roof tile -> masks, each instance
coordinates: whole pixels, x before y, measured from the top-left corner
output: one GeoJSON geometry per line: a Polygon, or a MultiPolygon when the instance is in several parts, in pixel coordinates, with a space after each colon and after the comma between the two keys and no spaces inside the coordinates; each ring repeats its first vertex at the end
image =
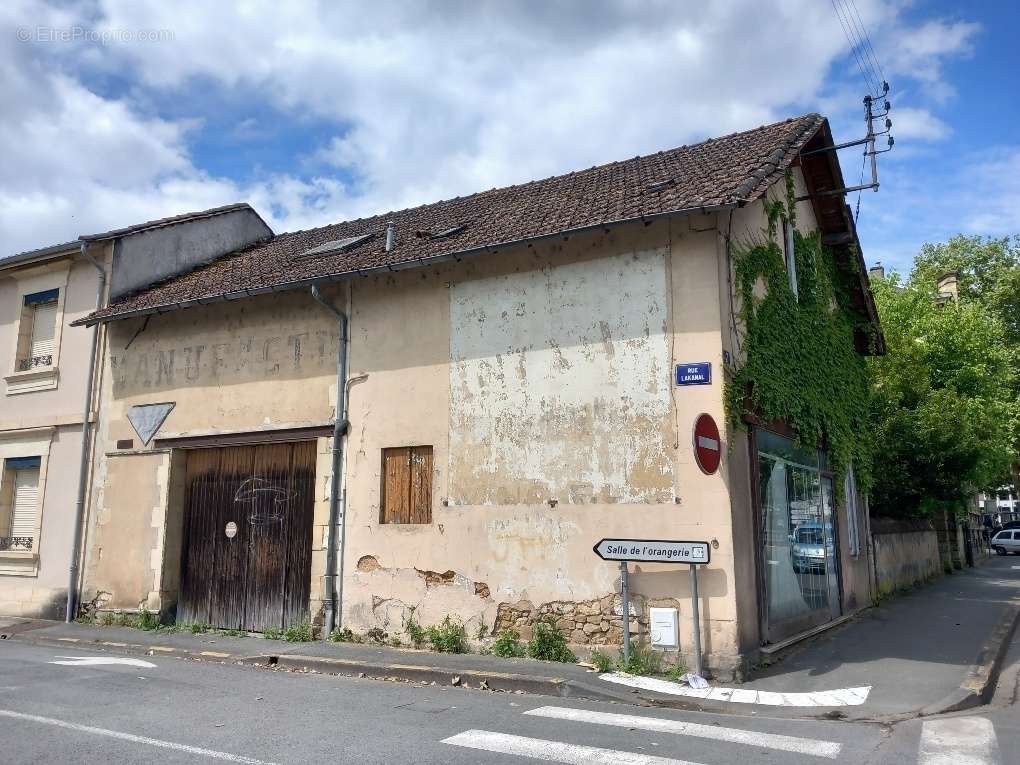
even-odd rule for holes
{"type": "Polygon", "coordinates": [[[314,229],[284,233],[123,298],[79,322],[87,323],[160,309],[169,310],[196,299],[212,299],[244,291],[301,284],[314,280],[490,247],[576,229],[683,210],[750,201],[759,197],[770,184],[780,177],[802,147],[825,121],[820,115],[810,114],[692,145],[539,180],[314,229]],[[343,252],[298,258],[292,257],[325,243],[368,233],[380,234],[343,252]],[[388,221],[395,223],[396,246],[385,252],[383,232],[388,221]],[[462,225],[465,229],[445,237],[415,236],[418,231],[436,233],[462,225]],[[676,182],[650,191],[648,184],[672,179],[676,182]]]}

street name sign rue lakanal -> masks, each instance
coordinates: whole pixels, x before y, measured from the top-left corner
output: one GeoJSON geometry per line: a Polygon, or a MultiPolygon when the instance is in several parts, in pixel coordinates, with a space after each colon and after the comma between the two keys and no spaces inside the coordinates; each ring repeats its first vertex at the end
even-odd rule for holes
{"type": "Polygon", "coordinates": [[[604,539],[594,545],[593,550],[601,559],[609,561],[651,562],[665,563],[706,564],[710,562],[710,543],[701,541],[682,541],[631,539],[604,539]]]}

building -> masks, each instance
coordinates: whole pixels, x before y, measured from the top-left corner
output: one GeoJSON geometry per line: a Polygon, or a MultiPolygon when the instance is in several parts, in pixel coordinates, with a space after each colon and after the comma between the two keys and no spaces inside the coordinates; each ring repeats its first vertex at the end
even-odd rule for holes
{"type": "MultiPolygon", "coordinates": [[[[183,621],[259,631],[300,621],[401,634],[409,618],[428,625],[452,615],[476,635],[514,626],[526,636],[534,621],[552,614],[577,645],[616,645],[622,637],[619,569],[591,552],[600,537],[710,541],[713,557],[700,576],[705,657],[716,676],[737,674],[761,649],[852,611],[872,598],[866,518],[854,494],[835,491],[823,453],[798,451],[783,428],[725,431],[723,365],[739,351],[728,242],[767,227],[766,198],[795,193],[798,229],[823,235],[850,286],[859,353],[874,352],[881,339],[850,216],[839,192],[843,185],[827,120],[809,115],[687,147],[388,214],[280,235],[116,300],[81,323],[102,326],[108,348],[101,392],[104,415],[86,574],[87,593],[105,608],[146,608],[183,621]],[[702,412],[724,426],[721,469],[708,475],[696,465],[690,428],[702,412]],[[709,364],[703,384],[678,387],[674,369],[695,361],[709,364]],[[758,478],[766,467],[778,478],[759,491],[758,478]],[[818,559],[794,568],[793,551],[818,559]]],[[[692,625],[687,566],[632,564],[633,628],[643,633],[651,605],[679,609],[681,652],[688,651],[692,625]]]]}
{"type": "Polygon", "coordinates": [[[97,293],[101,286],[100,275],[85,256],[78,240],[0,259],[0,348],[3,352],[4,389],[0,407],[0,614],[63,618],[65,607],[82,459],[84,423],[92,421],[94,414],[86,395],[91,355],[87,337],[91,332],[69,326],[73,320],[83,318],[98,307],[97,293]]]}
{"type": "Polygon", "coordinates": [[[93,429],[97,421],[95,389],[103,365],[92,361],[105,354],[96,331],[73,326],[73,322],[126,294],[241,247],[265,240],[273,233],[248,205],[235,205],[150,222],[0,259],[0,348],[5,351],[4,388],[0,408],[0,615],[64,618],[67,612],[69,588],[80,579],[79,556],[82,521],[91,493],[93,429]]]}

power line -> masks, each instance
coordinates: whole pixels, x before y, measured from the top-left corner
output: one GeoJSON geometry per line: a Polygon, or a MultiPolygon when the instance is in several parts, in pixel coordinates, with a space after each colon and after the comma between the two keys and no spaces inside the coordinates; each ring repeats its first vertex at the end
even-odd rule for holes
{"type": "Polygon", "coordinates": [[[871,58],[877,68],[882,81],[884,82],[886,78],[879,58],[872,44],[870,36],[867,31],[856,5],[855,0],[849,0],[851,6],[860,28],[863,34],[867,47],[870,52],[871,58]]]}
{"type": "Polygon", "coordinates": [[[831,4],[843,30],[848,43],[850,47],[850,51],[856,61],[867,90],[877,92],[873,78],[869,78],[868,69],[863,60],[860,54],[858,44],[848,22],[845,20],[836,0],[831,0],[831,4]]]}

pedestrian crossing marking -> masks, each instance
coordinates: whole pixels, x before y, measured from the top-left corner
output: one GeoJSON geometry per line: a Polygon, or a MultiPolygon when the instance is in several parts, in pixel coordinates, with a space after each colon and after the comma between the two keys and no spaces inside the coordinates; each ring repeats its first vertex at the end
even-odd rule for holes
{"type": "Polygon", "coordinates": [[[702,738],[835,759],[839,756],[842,747],[840,743],[738,729],[659,718],[626,714],[608,713],[565,707],[546,706],[524,712],[525,715],[594,724],[606,725],[702,738]]]}
{"type": "Polygon", "coordinates": [[[998,761],[998,746],[993,724],[990,720],[979,717],[961,717],[927,721],[923,723],[919,747],[918,765],[995,765],[998,761]]]}
{"type": "Polygon", "coordinates": [[[703,689],[696,689],[673,682],[656,678],[630,675],[625,673],[607,673],[600,675],[600,679],[617,684],[670,695],[726,702],[775,706],[802,707],[821,707],[854,706],[864,704],[870,694],[871,686],[809,692],[776,692],[746,688],[715,687],[703,689]]]}
{"type": "Polygon", "coordinates": [[[480,730],[468,730],[443,740],[445,744],[560,763],[568,765],[701,765],[688,761],[611,749],[571,744],[563,742],[480,730]]]}

